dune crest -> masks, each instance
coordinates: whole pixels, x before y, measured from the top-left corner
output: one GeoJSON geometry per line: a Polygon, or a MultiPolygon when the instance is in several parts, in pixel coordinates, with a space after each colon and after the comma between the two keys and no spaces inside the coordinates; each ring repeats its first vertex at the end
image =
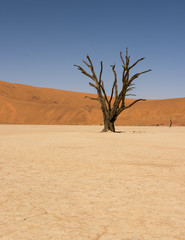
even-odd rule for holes
{"type": "MultiPolygon", "coordinates": [[[[102,124],[103,118],[98,102],[83,98],[87,95],[94,96],[93,94],[88,94],[54,89],[35,87],[19,84],[8,83],[0,80],[0,123],[15,124],[83,124],[102,124]]],[[[124,111],[119,117],[116,123],[118,125],[168,125],[171,117],[173,121],[173,125],[180,126],[185,125],[185,98],[175,98],[177,99],[153,100],[148,100],[144,102],[140,102],[129,109],[124,111]]],[[[126,101],[131,102],[131,98],[126,101]]]]}

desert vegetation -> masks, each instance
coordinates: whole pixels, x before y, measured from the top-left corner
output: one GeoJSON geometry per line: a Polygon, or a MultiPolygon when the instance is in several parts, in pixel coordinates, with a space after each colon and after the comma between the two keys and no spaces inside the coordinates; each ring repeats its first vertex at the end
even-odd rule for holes
{"type": "Polygon", "coordinates": [[[107,96],[102,78],[103,66],[103,62],[100,63],[101,67],[100,73],[98,78],[94,70],[93,64],[89,56],[87,55],[88,62],[82,60],[85,64],[90,70],[91,74],[86,71],[80,65],[75,65],[83,74],[90,78],[93,82],[89,82],[90,86],[96,89],[98,96],[95,98],[86,96],[86,97],[99,102],[101,107],[101,109],[103,116],[104,127],[102,131],[105,132],[109,131],[115,132],[115,122],[117,119],[121,112],[131,107],[138,102],[146,99],[137,99],[130,103],[131,104],[126,105],[125,98],[128,96],[133,96],[134,94],[128,93],[135,88],[134,80],[138,78],[139,76],[143,74],[151,71],[151,69],[135,74],[130,78],[130,70],[137,65],[141,61],[145,58],[141,58],[134,63],[130,67],[130,56],[128,56],[128,49],[126,49],[125,61],[120,51],[120,56],[123,66],[122,64],[123,69],[122,74],[122,87],[120,92],[118,91],[117,74],[115,68],[115,64],[111,65],[112,71],[114,75],[114,81],[112,86],[111,95],[110,97],[107,96]]]}

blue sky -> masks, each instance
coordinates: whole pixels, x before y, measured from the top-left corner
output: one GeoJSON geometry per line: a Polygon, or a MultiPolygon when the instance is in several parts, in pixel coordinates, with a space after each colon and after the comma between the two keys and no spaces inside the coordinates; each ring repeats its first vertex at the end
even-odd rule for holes
{"type": "Polygon", "coordinates": [[[9,82],[81,92],[95,92],[88,84],[89,79],[82,75],[73,65],[83,65],[81,60],[89,54],[94,64],[96,71],[99,72],[99,63],[102,59],[104,66],[103,78],[108,93],[111,88],[113,79],[113,74],[110,67],[111,64],[115,63],[119,78],[121,74],[121,63],[119,55],[121,49],[124,53],[127,46],[130,54],[132,63],[140,57],[146,57],[145,60],[138,64],[134,71],[139,72],[151,68],[152,72],[147,73],[136,80],[136,88],[134,92],[138,98],[155,99],[185,97],[185,0],[134,0],[130,1],[120,0],[50,0],[0,0],[0,79],[9,82]]]}

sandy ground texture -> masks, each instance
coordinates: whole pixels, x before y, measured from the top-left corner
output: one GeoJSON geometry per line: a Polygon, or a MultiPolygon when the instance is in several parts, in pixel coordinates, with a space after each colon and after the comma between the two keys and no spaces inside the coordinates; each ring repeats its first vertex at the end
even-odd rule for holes
{"type": "Polygon", "coordinates": [[[117,127],[118,133],[100,133],[101,126],[54,126],[0,125],[0,240],[155,240],[185,240],[185,127],[117,127]]]}

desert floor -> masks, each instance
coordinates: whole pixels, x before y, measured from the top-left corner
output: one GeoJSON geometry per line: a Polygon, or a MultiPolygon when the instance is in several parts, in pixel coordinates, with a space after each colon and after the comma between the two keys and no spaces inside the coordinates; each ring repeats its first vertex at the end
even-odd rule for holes
{"type": "Polygon", "coordinates": [[[185,240],[185,127],[117,127],[118,133],[99,133],[103,126],[54,126],[0,125],[0,239],[5,240],[144,240],[185,240]]]}

